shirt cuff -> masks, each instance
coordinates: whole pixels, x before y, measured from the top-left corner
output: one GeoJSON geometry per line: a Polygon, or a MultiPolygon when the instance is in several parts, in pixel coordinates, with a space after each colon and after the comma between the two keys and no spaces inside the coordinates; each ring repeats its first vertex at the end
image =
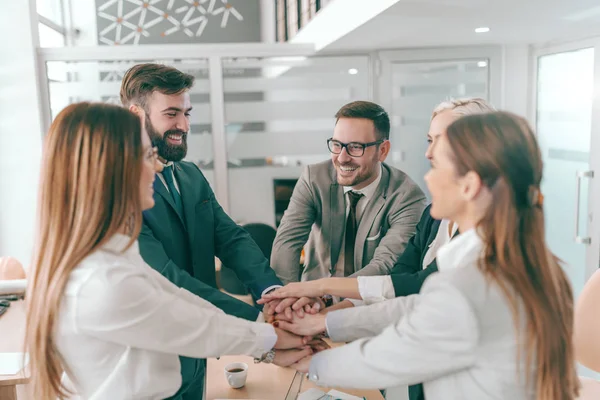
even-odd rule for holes
{"type": "Polygon", "coordinates": [[[327,338],[331,338],[329,331],[328,324],[328,319],[326,314],[325,321],[325,334],[327,338]]]}
{"type": "Polygon", "coordinates": [[[359,292],[366,305],[381,302],[387,299],[391,299],[395,298],[395,293],[392,281],[390,276],[359,276],[357,279],[359,292]]]}
{"type": "Polygon", "coordinates": [[[263,351],[261,355],[267,352],[272,349],[276,343],[278,338],[274,328],[271,324],[262,323],[259,333],[263,340],[262,341],[263,351]]]}
{"type": "Polygon", "coordinates": [[[269,287],[268,287],[264,290],[263,291],[261,295],[263,296],[275,289],[282,287],[282,285],[273,285],[269,287]]]}
{"type": "Polygon", "coordinates": [[[264,314],[261,312],[260,311],[256,320],[257,323],[265,323],[266,321],[264,317],[264,314]]]}

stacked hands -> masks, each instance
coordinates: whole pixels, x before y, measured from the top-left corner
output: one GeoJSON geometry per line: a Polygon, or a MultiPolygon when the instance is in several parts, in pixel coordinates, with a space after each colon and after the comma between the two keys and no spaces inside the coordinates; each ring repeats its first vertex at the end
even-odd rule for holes
{"type": "Polygon", "coordinates": [[[267,322],[272,323],[278,336],[274,363],[279,366],[290,367],[302,372],[307,372],[313,354],[331,347],[323,339],[326,330],[325,321],[327,309],[321,297],[324,295],[318,281],[291,283],[266,294],[256,303],[264,305],[263,313],[267,322]]]}

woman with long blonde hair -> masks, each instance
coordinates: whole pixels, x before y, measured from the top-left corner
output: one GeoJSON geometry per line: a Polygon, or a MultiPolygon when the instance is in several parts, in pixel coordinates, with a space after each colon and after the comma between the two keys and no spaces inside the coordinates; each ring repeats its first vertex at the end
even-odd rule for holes
{"type": "MultiPolygon", "coordinates": [[[[66,107],[55,119],[46,138],[41,176],[38,241],[27,292],[27,314],[26,349],[30,355],[32,398],[39,400],[63,399],[75,395],[87,399],[162,399],[177,394],[182,384],[178,355],[197,358],[215,357],[227,354],[246,354],[261,358],[274,347],[280,349],[302,347],[306,340],[263,323],[255,323],[229,316],[206,301],[176,286],[144,263],[139,253],[137,239],[141,227],[142,211],[153,206],[153,182],[155,177],[156,153],[136,116],[123,108],[104,104],[79,103],[66,107]]],[[[310,348],[275,353],[275,362],[281,365],[289,364],[310,353],[310,348]]]]}
{"type": "Polygon", "coordinates": [[[544,234],[543,196],[539,193],[542,176],[542,159],[534,134],[524,119],[504,112],[465,116],[451,124],[433,147],[432,167],[425,179],[432,197],[431,217],[455,221],[462,233],[437,252],[438,273],[429,277],[418,295],[397,298],[365,307],[375,314],[387,309],[397,322],[387,326],[374,326],[367,321],[351,321],[355,309],[332,311],[325,318],[308,315],[290,322],[280,321],[278,325],[299,334],[315,334],[326,330],[334,341],[351,341],[370,333],[371,337],[306,358],[293,367],[308,372],[310,379],[322,385],[357,388],[381,388],[423,382],[426,400],[526,400],[571,400],[576,398],[579,390],[572,339],[573,331],[573,294],[565,274],[547,246],[544,234]]]}

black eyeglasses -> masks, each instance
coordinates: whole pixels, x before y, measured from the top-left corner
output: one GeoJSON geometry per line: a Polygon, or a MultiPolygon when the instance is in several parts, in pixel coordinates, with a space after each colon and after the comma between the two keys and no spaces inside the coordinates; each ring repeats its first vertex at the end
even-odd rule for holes
{"type": "Polygon", "coordinates": [[[374,142],[364,143],[357,142],[343,143],[337,140],[331,138],[327,140],[327,142],[329,151],[334,154],[340,154],[345,147],[349,156],[355,157],[359,157],[363,156],[366,148],[371,146],[378,145],[384,142],[384,140],[379,140],[374,142]]]}

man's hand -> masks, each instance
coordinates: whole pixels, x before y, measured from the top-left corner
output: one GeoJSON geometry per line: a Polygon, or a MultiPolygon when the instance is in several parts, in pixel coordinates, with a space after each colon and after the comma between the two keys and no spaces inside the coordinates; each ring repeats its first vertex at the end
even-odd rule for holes
{"type": "Polygon", "coordinates": [[[305,314],[303,318],[299,317],[294,313],[291,321],[280,319],[278,315],[276,315],[276,321],[272,325],[293,333],[297,335],[313,337],[325,331],[326,329],[325,323],[326,315],[318,313],[316,314],[305,314]]]}
{"type": "Polygon", "coordinates": [[[264,304],[263,310],[263,314],[265,317],[265,321],[268,323],[272,323],[275,319],[275,310],[277,306],[281,301],[282,300],[276,299],[278,300],[273,300],[264,304]]]}
{"type": "Polygon", "coordinates": [[[300,349],[278,350],[275,351],[275,357],[272,363],[281,367],[287,367],[291,365],[296,363],[302,359],[313,354],[313,350],[310,346],[306,346],[300,349]]]}
{"type": "Polygon", "coordinates": [[[298,316],[303,317],[305,313],[316,314],[325,308],[324,302],[319,298],[311,298],[307,297],[297,298],[294,297],[281,299],[268,300],[264,297],[256,302],[259,304],[264,304],[263,313],[267,322],[272,323],[274,314],[284,315],[286,320],[291,321],[292,319],[292,313],[295,312],[298,316]]]}
{"type": "Polygon", "coordinates": [[[325,307],[325,303],[320,298],[316,298],[302,297],[295,302],[292,306],[292,310],[294,310],[298,316],[302,318],[304,315],[304,313],[315,314],[326,308],[325,307]]]}
{"type": "MultiPolygon", "coordinates": [[[[264,304],[269,301],[277,299],[281,299],[309,297],[313,298],[325,296],[323,280],[313,280],[315,281],[298,282],[290,283],[282,287],[276,289],[264,295],[258,302],[260,304],[264,304]]],[[[291,302],[290,304],[287,306],[291,306],[291,302]]]]}
{"type": "Polygon", "coordinates": [[[277,340],[274,347],[276,349],[291,349],[304,348],[307,343],[313,338],[299,336],[286,330],[278,329],[277,324],[281,322],[276,322],[272,325],[274,325],[277,336],[277,340]]]}

